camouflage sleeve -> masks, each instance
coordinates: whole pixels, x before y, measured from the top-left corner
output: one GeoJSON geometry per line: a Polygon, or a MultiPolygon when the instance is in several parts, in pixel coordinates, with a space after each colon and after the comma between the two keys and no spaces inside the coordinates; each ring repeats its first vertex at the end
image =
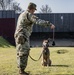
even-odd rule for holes
{"type": "Polygon", "coordinates": [[[41,20],[42,19],[37,19],[36,22],[36,24],[40,24],[39,25],[47,27],[47,26],[51,26],[49,21],[41,20]]]}
{"type": "Polygon", "coordinates": [[[30,14],[29,17],[31,21],[35,24],[36,24],[47,27],[47,26],[51,26],[51,23],[48,21],[43,20],[38,18],[37,16],[33,15],[30,14]]]}

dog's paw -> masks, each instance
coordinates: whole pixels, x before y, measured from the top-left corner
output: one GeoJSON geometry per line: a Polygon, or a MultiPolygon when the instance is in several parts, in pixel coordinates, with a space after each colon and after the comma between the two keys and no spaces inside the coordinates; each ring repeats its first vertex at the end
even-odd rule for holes
{"type": "Polygon", "coordinates": [[[51,66],[52,61],[50,59],[49,62],[49,66],[51,66]]]}

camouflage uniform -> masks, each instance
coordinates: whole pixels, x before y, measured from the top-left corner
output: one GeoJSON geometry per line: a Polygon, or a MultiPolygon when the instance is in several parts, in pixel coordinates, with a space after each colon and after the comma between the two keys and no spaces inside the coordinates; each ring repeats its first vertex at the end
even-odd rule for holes
{"type": "Polygon", "coordinates": [[[50,26],[50,23],[49,22],[44,20],[38,19],[39,18],[34,15],[30,13],[28,12],[30,11],[25,11],[27,12],[24,12],[19,16],[17,24],[16,30],[14,35],[16,44],[17,54],[17,59],[18,67],[21,68],[25,69],[27,65],[27,62],[30,48],[29,42],[29,38],[32,32],[33,25],[36,24],[44,26],[50,26]]]}

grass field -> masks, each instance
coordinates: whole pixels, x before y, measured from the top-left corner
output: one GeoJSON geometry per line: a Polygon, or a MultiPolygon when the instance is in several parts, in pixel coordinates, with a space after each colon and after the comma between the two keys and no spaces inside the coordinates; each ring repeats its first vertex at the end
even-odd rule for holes
{"type": "MultiPolygon", "coordinates": [[[[48,67],[43,67],[41,64],[41,58],[40,60],[36,62],[32,60],[29,58],[28,61],[28,65],[26,69],[26,71],[30,73],[30,75],[74,75],[74,47],[51,47],[49,48],[50,50],[50,57],[52,61],[52,66],[48,67]]],[[[10,45],[6,40],[1,37],[0,38],[0,75],[19,75],[18,72],[17,64],[16,55],[16,51],[15,47],[10,45]]],[[[42,48],[41,47],[37,47],[35,48],[31,48],[30,54],[34,59],[38,59],[41,53],[42,48]]]]}
{"type": "MultiPolygon", "coordinates": [[[[28,67],[27,65],[26,71],[30,73],[30,75],[74,75],[74,47],[50,47],[50,52],[51,56],[50,54],[52,62],[52,66],[48,67],[45,67],[41,66],[41,58],[40,60],[36,62],[32,60],[29,58],[28,63],[28,67]],[[63,50],[67,52],[62,54],[56,52],[59,50],[60,50],[64,51],[63,50]]],[[[18,71],[16,57],[16,51],[15,47],[12,46],[8,47],[4,47],[6,48],[0,47],[0,75],[18,75],[18,71]]],[[[33,58],[38,59],[38,58],[41,53],[42,48],[38,47],[40,48],[31,48],[30,54],[33,58]]]]}

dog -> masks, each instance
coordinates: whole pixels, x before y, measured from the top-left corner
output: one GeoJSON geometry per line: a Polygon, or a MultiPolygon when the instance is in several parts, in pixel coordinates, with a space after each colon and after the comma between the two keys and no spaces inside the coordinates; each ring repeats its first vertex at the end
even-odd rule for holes
{"type": "Polygon", "coordinates": [[[43,43],[43,48],[42,53],[43,51],[42,56],[42,66],[51,66],[50,53],[48,46],[49,48],[49,40],[44,40],[43,43]]]}

